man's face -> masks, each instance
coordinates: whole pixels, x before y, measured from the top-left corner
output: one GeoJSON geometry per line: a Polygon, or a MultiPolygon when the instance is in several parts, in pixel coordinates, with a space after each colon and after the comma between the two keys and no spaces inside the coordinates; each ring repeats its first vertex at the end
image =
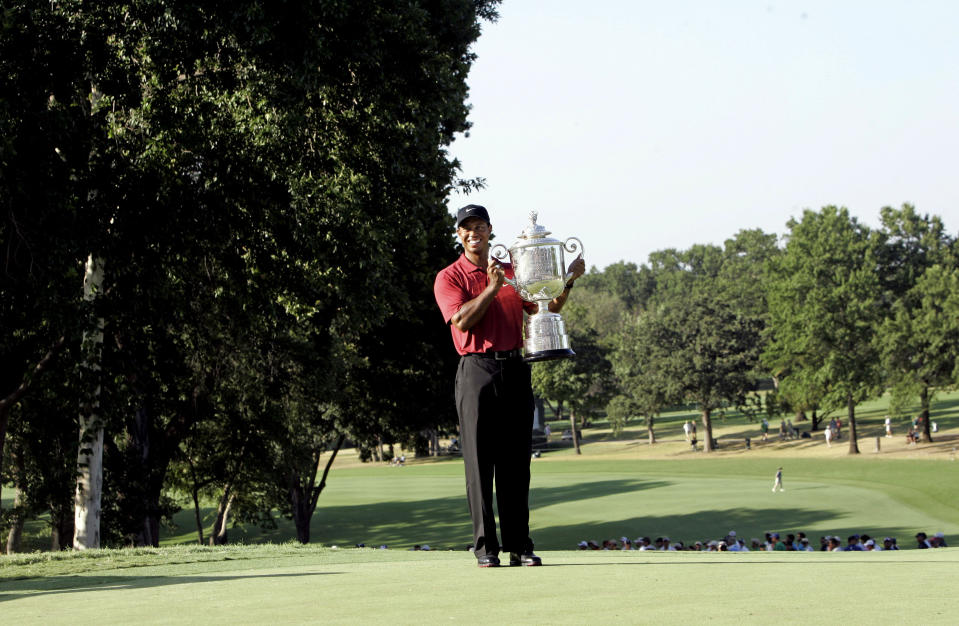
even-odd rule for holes
{"type": "Polygon", "coordinates": [[[488,246],[491,229],[490,225],[481,218],[473,217],[464,221],[457,229],[457,234],[466,251],[475,254],[480,254],[484,252],[488,246]]]}

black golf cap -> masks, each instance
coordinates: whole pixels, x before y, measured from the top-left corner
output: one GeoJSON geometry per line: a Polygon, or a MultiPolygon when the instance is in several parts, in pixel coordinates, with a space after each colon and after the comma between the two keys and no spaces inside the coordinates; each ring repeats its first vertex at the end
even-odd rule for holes
{"type": "Polygon", "coordinates": [[[485,207],[479,205],[471,204],[463,207],[458,210],[456,223],[457,229],[467,219],[475,217],[483,219],[488,224],[490,224],[490,220],[489,215],[485,207]]]}

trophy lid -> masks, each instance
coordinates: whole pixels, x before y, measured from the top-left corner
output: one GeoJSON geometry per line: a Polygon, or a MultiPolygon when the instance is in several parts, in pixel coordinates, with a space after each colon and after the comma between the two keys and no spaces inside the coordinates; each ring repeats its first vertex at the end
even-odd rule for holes
{"type": "Polygon", "coordinates": [[[532,211],[529,215],[529,223],[519,236],[516,242],[514,242],[513,247],[521,247],[551,243],[560,243],[559,241],[546,236],[552,233],[543,225],[537,224],[538,212],[532,211]]]}

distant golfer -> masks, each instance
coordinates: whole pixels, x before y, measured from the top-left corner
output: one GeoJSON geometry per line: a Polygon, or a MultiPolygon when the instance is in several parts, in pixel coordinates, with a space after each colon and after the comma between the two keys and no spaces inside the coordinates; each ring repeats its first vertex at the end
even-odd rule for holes
{"type": "Polygon", "coordinates": [[[775,492],[779,489],[779,491],[784,491],[782,482],[782,478],[783,468],[779,467],[776,473],[775,477],[775,481],[773,486],[772,491],[775,492]]]}

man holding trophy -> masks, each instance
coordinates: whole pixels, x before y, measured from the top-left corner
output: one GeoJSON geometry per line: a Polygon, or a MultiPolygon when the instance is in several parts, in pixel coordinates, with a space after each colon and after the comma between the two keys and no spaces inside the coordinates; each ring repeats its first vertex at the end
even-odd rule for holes
{"type": "MultiPolygon", "coordinates": [[[[474,552],[480,567],[498,567],[500,550],[510,552],[510,566],[531,566],[542,565],[529,536],[529,492],[533,413],[533,400],[529,366],[521,356],[523,313],[535,314],[539,307],[535,302],[524,301],[512,286],[503,288],[506,283],[515,284],[513,267],[490,256],[491,223],[487,210],[482,206],[470,204],[457,212],[457,234],[465,250],[459,259],[438,273],[434,285],[435,299],[451,331],[454,346],[461,356],[457,372],[455,393],[466,476],[468,502],[474,534],[474,552]],[[499,513],[502,542],[498,540],[493,504],[494,480],[499,513]]],[[[574,280],[585,273],[585,263],[580,255],[570,266],[560,293],[547,300],[549,312],[557,314],[565,302],[574,280]]]]}

